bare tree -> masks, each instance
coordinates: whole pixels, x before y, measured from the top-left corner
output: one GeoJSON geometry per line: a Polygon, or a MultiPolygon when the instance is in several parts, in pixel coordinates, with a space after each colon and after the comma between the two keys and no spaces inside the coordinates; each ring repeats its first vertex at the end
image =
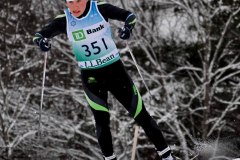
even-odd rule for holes
{"type": "MultiPolygon", "coordinates": [[[[116,30],[124,24],[122,22],[110,21],[113,26],[113,31],[125,65],[142,95],[147,109],[158,123],[172,148],[175,154],[185,160],[189,160],[197,154],[199,148],[204,147],[199,138],[203,141],[213,138],[214,143],[211,155],[202,158],[223,156],[228,157],[238,155],[237,151],[233,149],[230,154],[219,154],[222,134],[238,135],[239,131],[239,117],[238,113],[239,109],[239,50],[237,46],[239,42],[239,1],[230,2],[212,1],[171,0],[167,1],[160,0],[146,1],[138,0],[134,1],[120,0],[122,1],[113,0],[111,3],[132,11],[136,14],[138,21],[133,33],[133,37],[128,41],[153,96],[152,100],[145,88],[129,55],[126,43],[117,38],[116,30]]],[[[38,144],[37,135],[42,76],[43,56],[40,51],[32,42],[32,35],[57,14],[61,14],[64,7],[64,1],[37,1],[24,0],[20,2],[11,1],[1,2],[0,37],[0,137],[0,152],[1,158],[9,159],[14,158],[36,159],[40,155],[46,159],[79,159],[94,160],[101,159],[101,154],[96,139],[93,118],[83,94],[80,77],[80,72],[70,48],[65,35],[59,35],[52,40],[52,51],[48,56],[46,84],[42,116],[43,136],[42,143],[38,144]]],[[[110,93],[109,98],[114,148],[120,160],[129,159],[132,145],[134,122],[114,97],[110,93]]],[[[154,159],[156,154],[154,147],[141,129],[137,149],[137,159],[154,159]]]]}

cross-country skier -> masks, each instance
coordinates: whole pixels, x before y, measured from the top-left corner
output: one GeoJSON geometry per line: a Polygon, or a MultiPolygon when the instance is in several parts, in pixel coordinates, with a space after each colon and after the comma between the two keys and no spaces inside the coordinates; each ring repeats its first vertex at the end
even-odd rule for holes
{"type": "Polygon", "coordinates": [[[171,154],[171,149],[167,144],[157,124],[145,109],[140,93],[127,73],[120,59],[119,52],[112,38],[110,25],[108,22],[109,19],[117,20],[125,22],[124,26],[119,33],[119,37],[124,40],[129,38],[136,22],[136,18],[134,14],[105,2],[99,2],[92,0],[66,0],[67,9],[65,9],[65,13],[58,16],[40,31],[35,34],[33,41],[39,46],[41,50],[45,52],[51,49],[48,39],[53,37],[61,33],[66,33],[72,44],[72,48],[81,70],[81,76],[85,95],[95,119],[97,136],[104,160],[116,160],[116,156],[113,151],[112,138],[109,126],[110,120],[109,110],[107,102],[107,92],[110,91],[116,98],[128,111],[130,115],[144,130],[146,134],[156,147],[157,153],[161,156],[163,160],[172,160],[176,159],[171,154]]]}

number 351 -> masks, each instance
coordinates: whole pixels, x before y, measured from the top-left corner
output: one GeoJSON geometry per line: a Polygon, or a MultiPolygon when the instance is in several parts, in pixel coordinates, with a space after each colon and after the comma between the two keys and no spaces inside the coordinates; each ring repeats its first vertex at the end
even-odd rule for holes
{"type": "MultiPolygon", "coordinates": [[[[85,48],[85,52],[86,52],[85,56],[88,57],[89,57],[93,54],[96,55],[100,53],[102,49],[96,44],[101,43],[99,41],[95,41],[91,43],[91,46],[85,45],[82,45],[82,48],[85,48]],[[90,46],[92,49],[91,50],[95,52],[92,52],[88,49],[90,49],[90,46]]],[[[101,41],[103,43],[106,50],[108,49],[108,46],[107,46],[104,38],[102,38],[101,41]]]]}

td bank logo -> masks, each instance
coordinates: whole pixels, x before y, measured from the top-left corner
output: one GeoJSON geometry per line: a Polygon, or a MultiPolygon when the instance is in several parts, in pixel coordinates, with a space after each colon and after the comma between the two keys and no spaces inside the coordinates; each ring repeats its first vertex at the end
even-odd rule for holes
{"type": "Polygon", "coordinates": [[[79,30],[72,32],[73,37],[75,41],[80,41],[86,39],[86,37],[83,30],[79,30]]]}

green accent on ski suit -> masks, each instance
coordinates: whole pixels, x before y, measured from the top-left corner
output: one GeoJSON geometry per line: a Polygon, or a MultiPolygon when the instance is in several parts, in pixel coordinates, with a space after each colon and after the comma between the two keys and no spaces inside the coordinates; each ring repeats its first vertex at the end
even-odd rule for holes
{"type": "Polygon", "coordinates": [[[92,108],[96,110],[101,111],[109,112],[108,109],[94,102],[88,97],[86,93],[84,93],[87,100],[89,104],[92,108]]]}

